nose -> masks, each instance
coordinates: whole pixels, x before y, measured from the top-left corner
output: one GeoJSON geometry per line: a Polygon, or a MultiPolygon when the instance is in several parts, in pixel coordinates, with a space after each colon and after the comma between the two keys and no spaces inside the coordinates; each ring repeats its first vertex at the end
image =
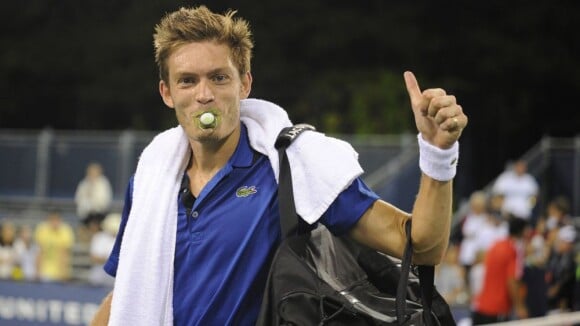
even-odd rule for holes
{"type": "Polygon", "coordinates": [[[199,103],[205,104],[210,102],[214,100],[214,96],[213,91],[211,87],[210,81],[206,80],[201,80],[198,84],[197,86],[196,99],[199,103]]]}

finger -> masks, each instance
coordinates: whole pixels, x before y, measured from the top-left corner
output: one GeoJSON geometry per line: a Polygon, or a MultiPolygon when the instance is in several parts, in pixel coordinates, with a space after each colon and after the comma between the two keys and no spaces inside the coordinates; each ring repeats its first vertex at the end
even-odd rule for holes
{"type": "Polygon", "coordinates": [[[430,100],[431,100],[434,98],[447,95],[445,90],[441,88],[430,88],[432,89],[427,89],[422,92],[422,95],[430,100]]]}
{"type": "Polygon", "coordinates": [[[404,71],[404,78],[407,90],[411,103],[413,110],[421,110],[424,114],[427,107],[428,102],[424,98],[420,89],[418,82],[413,73],[409,71],[404,71]]]}
{"type": "Polygon", "coordinates": [[[468,116],[464,113],[461,105],[457,105],[460,111],[460,115],[462,120],[460,124],[460,128],[463,129],[467,126],[469,120],[468,116]]]}
{"type": "Polygon", "coordinates": [[[447,119],[443,121],[444,122],[440,124],[440,128],[445,131],[452,132],[453,132],[460,129],[461,122],[460,121],[460,117],[455,116],[447,119]]]}
{"type": "Polygon", "coordinates": [[[449,106],[446,106],[438,110],[434,118],[434,120],[438,125],[442,124],[445,120],[458,116],[462,113],[460,107],[457,105],[453,105],[449,106]]]}
{"type": "MultiPolygon", "coordinates": [[[[430,100],[427,112],[430,117],[436,117],[439,111],[444,108],[456,106],[456,100],[455,96],[451,95],[443,95],[439,96],[435,96],[430,100]]],[[[457,116],[458,112],[456,111],[452,113],[457,116]]]]}
{"type": "Polygon", "coordinates": [[[467,116],[463,114],[459,114],[459,115],[447,118],[440,124],[440,128],[443,130],[450,132],[460,131],[464,129],[466,127],[468,120],[467,116]]]}
{"type": "Polygon", "coordinates": [[[426,98],[429,102],[427,109],[427,115],[433,118],[436,115],[440,108],[448,106],[455,104],[455,97],[451,97],[446,95],[445,90],[438,88],[434,88],[423,91],[423,97],[426,98]]]}

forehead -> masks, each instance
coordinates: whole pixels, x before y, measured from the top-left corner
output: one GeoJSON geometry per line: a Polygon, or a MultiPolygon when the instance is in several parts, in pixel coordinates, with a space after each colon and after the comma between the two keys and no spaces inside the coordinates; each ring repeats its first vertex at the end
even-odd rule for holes
{"type": "Polygon", "coordinates": [[[230,48],[225,44],[218,43],[213,41],[205,41],[203,42],[192,42],[177,47],[168,58],[167,65],[170,76],[173,74],[185,73],[202,74],[219,69],[229,69],[237,72],[233,62],[230,48]]]}

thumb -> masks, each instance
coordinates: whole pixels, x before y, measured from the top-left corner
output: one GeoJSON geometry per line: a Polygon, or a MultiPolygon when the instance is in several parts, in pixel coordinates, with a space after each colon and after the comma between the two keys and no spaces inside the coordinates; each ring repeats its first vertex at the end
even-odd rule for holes
{"type": "Polygon", "coordinates": [[[411,103],[412,107],[414,110],[422,108],[426,104],[422,103],[425,101],[422,95],[422,93],[416,78],[411,71],[404,71],[404,78],[407,90],[411,103]]]}

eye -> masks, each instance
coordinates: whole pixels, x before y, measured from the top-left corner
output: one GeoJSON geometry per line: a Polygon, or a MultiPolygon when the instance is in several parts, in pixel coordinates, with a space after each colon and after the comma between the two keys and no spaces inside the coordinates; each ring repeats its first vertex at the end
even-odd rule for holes
{"type": "Polygon", "coordinates": [[[229,80],[229,76],[224,74],[217,74],[213,76],[212,79],[216,84],[224,84],[228,82],[229,80]]]}
{"type": "Polygon", "coordinates": [[[179,84],[190,84],[194,83],[194,79],[191,77],[182,77],[184,78],[180,78],[178,81],[179,84]]]}
{"type": "Polygon", "coordinates": [[[177,87],[182,88],[187,88],[195,85],[198,81],[198,80],[195,76],[191,76],[183,75],[178,78],[176,82],[177,83],[177,87]]]}

